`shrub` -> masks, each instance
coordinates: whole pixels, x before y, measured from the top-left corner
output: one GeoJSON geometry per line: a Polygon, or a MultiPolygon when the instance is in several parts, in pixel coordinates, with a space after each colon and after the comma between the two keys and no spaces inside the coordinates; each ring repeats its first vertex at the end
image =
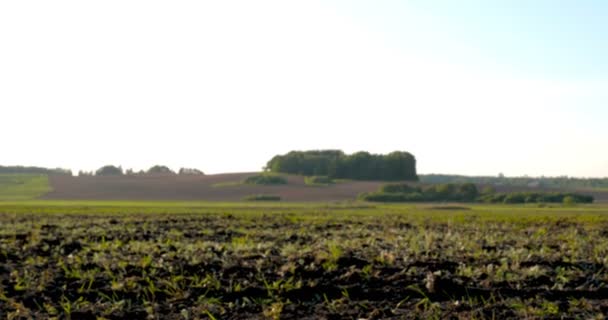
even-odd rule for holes
{"type": "Polygon", "coordinates": [[[281,199],[281,197],[277,195],[251,195],[244,198],[245,201],[280,201],[281,199]]]}
{"type": "Polygon", "coordinates": [[[517,193],[513,193],[506,195],[506,196],[503,201],[503,202],[507,204],[522,204],[526,202],[526,196],[525,194],[517,193]]]}
{"type": "Polygon", "coordinates": [[[263,175],[258,175],[247,177],[244,181],[245,184],[264,185],[282,185],[287,184],[287,180],[285,177],[277,175],[265,174],[261,174],[263,175]]]}
{"type": "Polygon", "coordinates": [[[389,193],[412,193],[416,192],[420,194],[421,190],[419,187],[413,187],[407,184],[403,183],[399,184],[388,184],[384,185],[380,188],[380,192],[389,193]]]}
{"type": "Polygon", "coordinates": [[[332,184],[334,183],[332,179],[330,177],[326,176],[312,176],[310,177],[305,177],[305,181],[304,179],[306,185],[327,185],[332,184]]]}
{"type": "Polygon", "coordinates": [[[591,203],[595,200],[593,196],[571,193],[550,193],[528,192],[515,192],[513,193],[500,193],[483,195],[477,199],[478,201],[488,203],[507,203],[511,204],[534,203],[564,203],[565,199],[569,197],[568,201],[574,201],[574,203],[591,203]]]}
{"type": "Polygon", "coordinates": [[[375,202],[421,202],[426,200],[423,194],[419,193],[411,193],[407,194],[403,193],[376,192],[375,192],[371,193],[364,193],[359,195],[359,199],[364,201],[375,202]]]}
{"type": "Polygon", "coordinates": [[[367,201],[394,202],[409,202],[432,201],[452,201],[471,202],[476,200],[478,195],[477,187],[473,184],[468,183],[462,184],[441,184],[428,186],[423,189],[409,185],[404,182],[399,184],[389,184],[382,186],[378,192],[362,195],[361,198],[367,201]]]}
{"type": "Polygon", "coordinates": [[[575,197],[571,196],[565,196],[563,200],[563,204],[568,205],[572,205],[577,203],[577,201],[575,197]]]}

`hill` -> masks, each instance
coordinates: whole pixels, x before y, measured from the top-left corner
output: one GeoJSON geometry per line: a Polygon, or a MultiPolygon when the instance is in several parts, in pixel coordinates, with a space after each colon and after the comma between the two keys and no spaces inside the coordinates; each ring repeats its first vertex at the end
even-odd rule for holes
{"type": "Polygon", "coordinates": [[[67,176],[49,176],[49,180],[53,190],[41,198],[45,199],[66,200],[166,200],[189,201],[201,200],[210,201],[239,201],[248,196],[263,194],[276,195],[285,201],[335,201],[354,200],[359,193],[372,191],[377,189],[385,182],[367,181],[346,181],[324,186],[313,186],[306,184],[304,176],[286,175],[288,184],[280,185],[255,185],[241,183],[248,177],[259,173],[251,172],[197,176],[199,175],[180,175],[88,176],[79,177],[67,176]]]}

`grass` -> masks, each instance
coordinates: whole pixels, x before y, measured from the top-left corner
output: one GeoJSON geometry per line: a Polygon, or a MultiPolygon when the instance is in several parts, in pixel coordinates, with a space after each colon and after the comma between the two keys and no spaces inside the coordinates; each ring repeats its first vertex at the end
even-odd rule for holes
{"type": "Polygon", "coordinates": [[[51,191],[52,189],[47,175],[29,174],[0,174],[0,201],[28,200],[37,198],[51,191]]]}
{"type": "Polygon", "coordinates": [[[447,210],[433,203],[377,204],[356,201],[342,202],[291,202],[287,203],[277,202],[256,202],[168,201],[112,201],[32,200],[18,201],[0,201],[0,213],[24,214],[28,213],[45,214],[110,214],[114,215],[145,214],[215,214],[220,213],[262,215],[270,213],[283,214],[298,214],[302,218],[322,216],[329,218],[347,212],[348,216],[357,217],[402,216],[417,220],[428,220],[436,222],[459,221],[473,218],[483,222],[509,221],[525,223],[531,221],[553,221],[563,219],[573,219],[590,222],[608,220],[608,205],[602,204],[577,205],[573,206],[558,204],[540,206],[536,205],[468,204],[460,210],[447,210]]]}
{"type": "Polygon", "coordinates": [[[214,188],[218,188],[229,187],[239,186],[245,184],[241,181],[233,181],[229,182],[223,182],[217,183],[210,185],[214,188]]]}
{"type": "Polygon", "coordinates": [[[244,198],[245,201],[280,201],[281,199],[281,197],[277,195],[272,195],[260,194],[258,195],[250,195],[244,198]]]}

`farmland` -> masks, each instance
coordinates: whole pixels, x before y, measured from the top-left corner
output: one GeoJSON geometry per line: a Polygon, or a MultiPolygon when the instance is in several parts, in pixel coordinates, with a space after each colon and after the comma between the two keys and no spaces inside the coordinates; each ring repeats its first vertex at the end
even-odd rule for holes
{"type": "Polygon", "coordinates": [[[41,198],[49,200],[116,200],[167,201],[209,201],[228,202],[239,201],[250,195],[269,194],[280,196],[283,201],[296,202],[341,201],[356,199],[359,193],[372,191],[377,189],[384,183],[375,181],[344,181],[327,186],[313,185],[306,184],[304,176],[286,175],[287,183],[270,185],[245,183],[249,177],[254,177],[260,173],[253,172],[249,173],[237,173],[199,176],[165,175],[121,176],[92,176],[88,177],[50,176],[49,180],[53,190],[41,198]]]}
{"type": "Polygon", "coordinates": [[[28,200],[38,198],[51,191],[51,188],[47,174],[0,174],[0,200],[28,200]]]}
{"type": "Polygon", "coordinates": [[[149,319],[439,319],[447,318],[478,319],[604,318],[608,311],[608,207],[601,205],[455,205],[449,204],[385,205],[354,202],[318,203],[279,203],[31,201],[0,203],[0,318],[149,319]]]}

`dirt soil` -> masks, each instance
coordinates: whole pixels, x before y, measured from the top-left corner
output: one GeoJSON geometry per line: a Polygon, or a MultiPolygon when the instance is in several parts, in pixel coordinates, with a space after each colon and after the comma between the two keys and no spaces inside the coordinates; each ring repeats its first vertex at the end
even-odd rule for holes
{"type": "Polygon", "coordinates": [[[53,190],[41,198],[45,199],[66,200],[151,200],[204,201],[238,201],[249,195],[262,194],[279,195],[283,201],[342,201],[355,199],[359,193],[376,191],[384,182],[355,181],[338,183],[327,186],[312,186],[304,184],[304,178],[299,176],[288,176],[288,185],[271,186],[236,184],[248,177],[259,173],[233,173],[225,174],[197,176],[163,175],[150,176],[88,177],[51,176],[50,180],[53,190]],[[229,184],[221,186],[217,184],[229,184]]]}
{"type": "Polygon", "coordinates": [[[93,215],[0,215],[0,318],[23,319],[57,317],[63,319],[418,319],[599,319],[608,314],[608,280],[604,264],[590,252],[595,247],[602,256],[606,251],[605,225],[585,225],[569,220],[522,225],[515,222],[482,224],[474,219],[457,224],[407,220],[405,216],[331,217],[326,213],[313,218],[294,215],[149,215],[121,216],[93,215]]]}

